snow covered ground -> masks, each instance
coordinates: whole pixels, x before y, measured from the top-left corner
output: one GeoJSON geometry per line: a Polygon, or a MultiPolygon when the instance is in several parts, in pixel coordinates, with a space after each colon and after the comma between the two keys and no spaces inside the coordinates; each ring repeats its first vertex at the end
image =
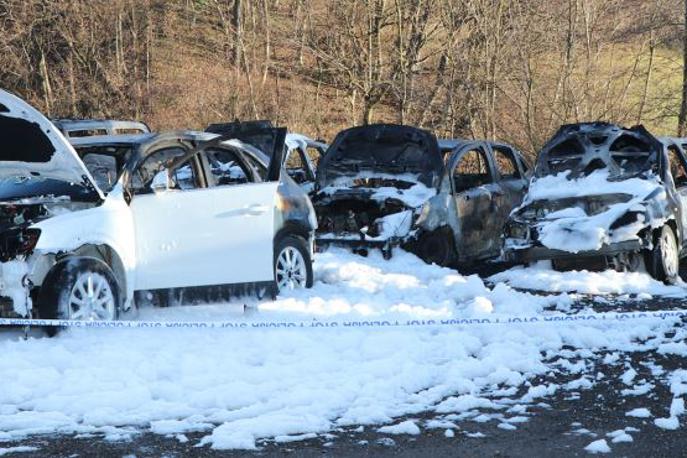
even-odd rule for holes
{"type": "MultiPolygon", "coordinates": [[[[282,442],[305,439],[336,430],[371,425],[388,434],[421,434],[424,429],[443,428],[449,438],[462,420],[497,422],[500,429],[515,430],[529,418],[528,407],[557,392],[586,390],[595,382],[584,374],[585,362],[599,353],[612,354],[648,349],[687,355],[682,333],[664,337],[675,321],[657,319],[625,322],[539,322],[535,324],[393,327],[198,329],[72,329],[53,339],[36,337],[21,341],[16,331],[0,331],[0,444],[42,434],[104,435],[109,440],[125,440],[143,430],[185,439],[184,433],[201,431],[205,434],[198,444],[220,449],[254,449],[267,439],[282,442]],[[568,383],[540,382],[550,374],[580,375],[568,383]],[[414,420],[412,416],[429,413],[432,420],[414,420]]],[[[554,311],[567,311],[576,297],[573,293],[685,296],[684,288],[659,285],[644,274],[588,273],[556,273],[542,267],[512,269],[491,278],[492,288],[477,276],[463,276],[452,270],[424,264],[414,256],[398,250],[390,262],[373,252],[367,259],[336,249],[317,255],[315,288],[282,296],[276,301],[247,300],[230,304],[140,310],[139,320],[244,320],[270,322],[282,320],[363,320],[374,322],[389,320],[438,320],[521,315],[543,316],[554,311]],[[511,288],[536,288],[550,293],[536,295],[511,288]]],[[[675,399],[655,421],[656,428],[679,428],[687,389],[687,371],[665,374],[675,399]]],[[[628,371],[623,376],[630,397],[651,390],[651,384],[628,371]]],[[[603,452],[606,447],[599,441],[588,451],[603,452]]],[[[636,410],[628,416],[649,415],[653,412],[636,410]]],[[[619,433],[604,444],[612,449],[615,437],[626,438],[619,433]]]]}

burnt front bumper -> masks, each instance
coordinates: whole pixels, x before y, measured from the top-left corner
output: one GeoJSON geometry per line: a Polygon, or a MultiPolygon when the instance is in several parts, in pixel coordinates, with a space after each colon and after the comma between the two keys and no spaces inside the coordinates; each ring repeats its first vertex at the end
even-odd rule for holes
{"type": "Polygon", "coordinates": [[[402,242],[402,238],[392,238],[385,240],[356,239],[323,237],[316,237],[315,242],[318,251],[322,251],[330,246],[347,248],[354,251],[358,251],[370,249],[378,249],[384,252],[390,252],[392,248],[401,245],[402,242]]]}
{"type": "MultiPolygon", "coordinates": [[[[548,248],[538,243],[525,247],[514,247],[506,248],[504,252],[504,259],[508,262],[520,264],[528,263],[543,260],[562,260],[586,258],[597,258],[601,256],[614,256],[619,254],[637,252],[644,248],[640,240],[630,240],[604,245],[599,250],[582,251],[575,253],[562,250],[548,248]]],[[[509,245],[508,240],[505,244],[509,245]]]]}

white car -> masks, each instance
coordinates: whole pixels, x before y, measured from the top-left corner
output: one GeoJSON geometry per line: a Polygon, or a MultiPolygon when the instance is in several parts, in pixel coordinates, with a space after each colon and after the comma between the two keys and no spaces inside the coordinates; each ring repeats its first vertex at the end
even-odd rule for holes
{"type": "MultiPolygon", "coordinates": [[[[308,197],[280,168],[277,160],[272,167],[250,146],[209,133],[189,132],[112,137],[114,143],[80,151],[81,157],[49,120],[22,100],[0,89],[0,134],[5,142],[0,157],[0,276],[0,314],[66,319],[112,320],[135,304],[135,299],[196,294],[203,291],[219,299],[252,291],[276,293],[277,289],[308,287],[313,283],[311,260],[316,219],[308,197]]],[[[279,145],[283,145],[285,129],[275,129],[279,145]]]]}

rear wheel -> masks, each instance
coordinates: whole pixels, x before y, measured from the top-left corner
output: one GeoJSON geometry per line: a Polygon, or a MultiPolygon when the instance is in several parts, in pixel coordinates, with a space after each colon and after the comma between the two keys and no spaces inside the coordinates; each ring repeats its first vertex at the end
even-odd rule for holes
{"type": "Polygon", "coordinates": [[[668,284],[675,284],[679,276],[679,251],[676,238],[675,233],[670,226],[666,225],[659,230],[655,231],[653,238],[653,246],[651,250],[647,250],[644,254],[647,271],[656,279],[668,284]]]}
{"type": "MultiPolygon", "coordinates": [[[[54,267],[45,280],[39,295],[39,313],[41,318],[48,319],[98,321],[113,321],[117,319],[120,311],[120,293],[118,284],[111,269],[103,262],[94,258],[74,258],[54,267]]],[[[45,331],[50,335],[55,335],[59,328],[50,327],[45,331]]]]}
{"type": "Polygon", "coordinates": [[[427,263],[446,267],[452,265],[455,259],[454,249],[454,245],[451,232],[445,231],[435,231],[423,234],[418,241],[417,255],[427,263]]]}
{"type": "Polygon", "coordinates": [[[281,291],[312,287],[313,283],[313,276],[312,263],[307,246],[307,242],[301,237],[289,235],[281,238],[277,243],[275,247],[274,263],[275,281],[277,292],[281,291]]]}

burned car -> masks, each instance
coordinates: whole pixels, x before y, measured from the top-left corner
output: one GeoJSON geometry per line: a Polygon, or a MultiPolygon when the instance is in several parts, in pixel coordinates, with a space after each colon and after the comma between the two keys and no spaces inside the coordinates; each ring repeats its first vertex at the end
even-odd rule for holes
{"type": "Polygon", "coordinates": [[[586,268],[602,269],[607,268],[635,271],[643,258],[647,271],[656,279],[670,283],[677,282],[680,259],[685,253],[684,237],[687,199],[687,180],[685,156],[681,145],[673,139],[659,140],[641,126],[626,128],[607,123],[598,122],[563,126],[541,150],[527,196],[521,206],[513,212],[505,230],[504,254],[507,259],[522,263],[540,260],[552,260],[555,269],[586,268]]]}
{"type": "Polygon", "coordinates": [[[482,141],[454,140],[438,140],[430,132],[408,126],[379,124],[352,128],[339,133],[321,160],[317,174],[318,189],[313,199],[318,218],[317,245],[341,245],[360,250],[377,247],[388,257],[394,246],[401,246],[427,261],[442,265],[464,264],[500,255],[502,228],[511,210],[520,203],[528,181],[528,167],[521,154],[508,145],[482,141]]]}
{"type": "Polygon", "coordinates": [[[62,133],[67,139],[95,136],[142,134],[152,132],[147,124],[138,121],[122,120],[98,119],[56,119],[51,121],[62,133]]]}
{"type": "MultiPolygon", "coordinates": [[[[82,320],[113,320],[143,297],[179,297],[204,291],[220,300],[254,291],[260,294],[311,286],[313,279],[311,260],[316,218],[307,195],[277,165],[267,166],[267,157],[249,145],[213,134],[192,131],[74,139],[79,154],[43,115],[13,95],[0,90],[0,131],[6,143],[0,156],[0,309],[5,315],[82,320]]],[[[286,129],[274,129],[275,157],[281,155],[286,129]]]]}
{"type": "MultiPolygon", "coordinates": [[[[316,169],[320,159],[326,150],[328,145],[320,140],[314,140],[302,134],[287,132],[285,142],[285,150],[282,159],[286,173],[308,193],[313,193],[315,186],[315,179],[316,169]]],[[[223,136],[238,139],[259,149],[269,155],[273,150],[272,137],[270,133],[274,126],[268,119],[258,121],[241,121],[213,124],[207,127],[205,131],[219,134],[223,136]]]]}

